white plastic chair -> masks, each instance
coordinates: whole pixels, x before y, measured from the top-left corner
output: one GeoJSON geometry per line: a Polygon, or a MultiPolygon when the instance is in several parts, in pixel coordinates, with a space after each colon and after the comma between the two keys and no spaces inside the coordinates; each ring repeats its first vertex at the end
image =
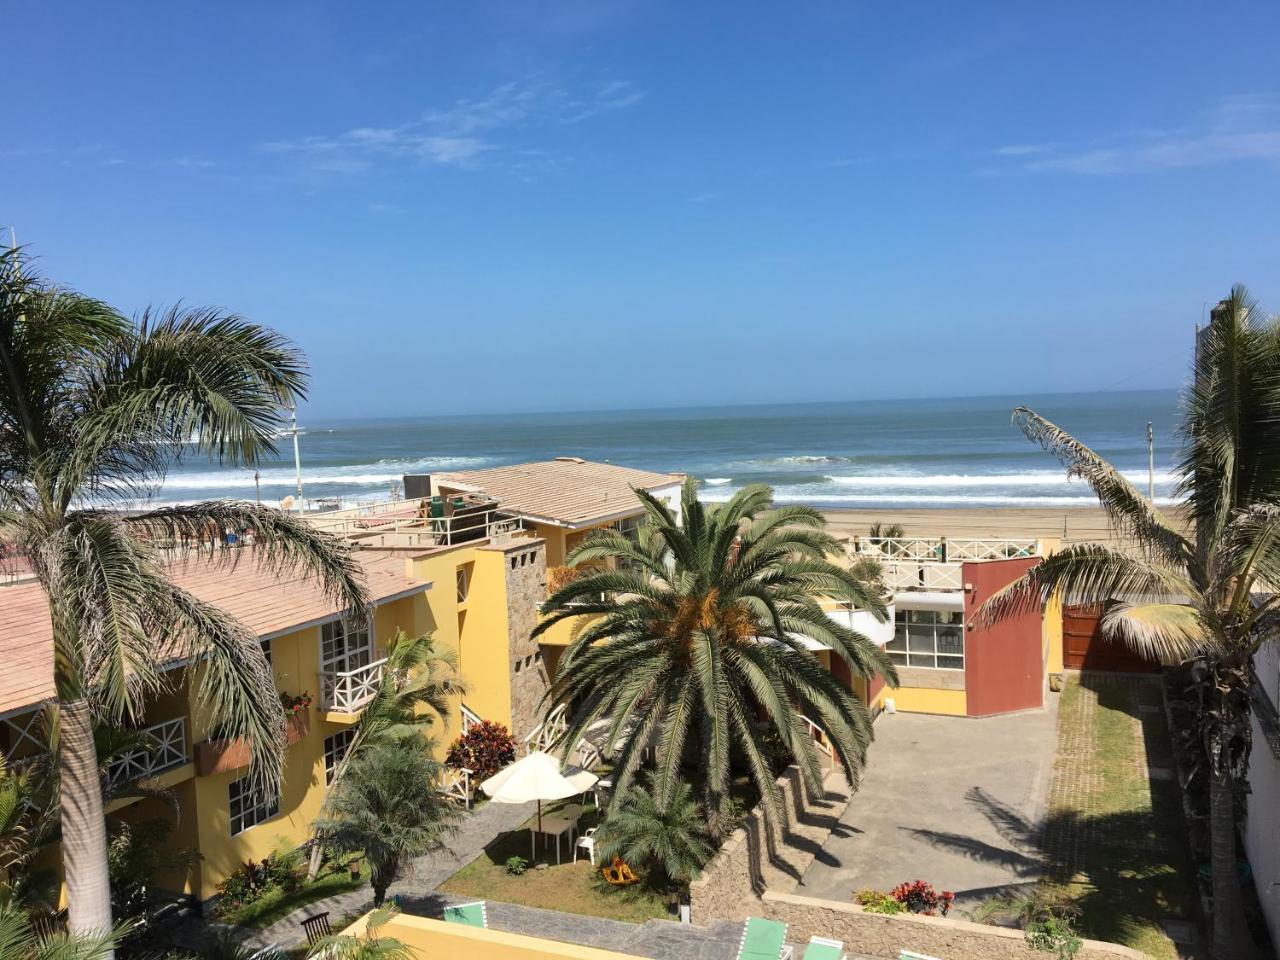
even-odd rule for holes
{"type": "Polygon", "coordinates": [[[581,848],[587,851],[590,863],[594,867],[596,862],[594,851],[594,834],[597,828],[593,827],[586,830],[577,840],[574,847],[574,864],[578,857],[578,850],[581,848]]]}

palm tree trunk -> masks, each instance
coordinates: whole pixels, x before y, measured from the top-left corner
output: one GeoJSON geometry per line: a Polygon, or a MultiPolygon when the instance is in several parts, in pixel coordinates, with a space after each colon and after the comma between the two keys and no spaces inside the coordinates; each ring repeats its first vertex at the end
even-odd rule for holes
{"type": "Polygon", "coordinates": [[[60,745],[58,757],[62,835],[62,858],[68,905],[68,927],[73,932],[102,934],[112,927],[105,819],[90,707],[86,700],[79,699],[60,703],[60,745]]]}
{"type": "Polygon", "coordinates": [[[1235,792],[1231,779],[1224,772],[1210,778],[1210,836],[1212,883],[1212,956],[1217,960],[1247,960],[1255,955],[1250,946],[1251,938],[1245,919],[1242,894],[1237,875],[1235,792]]]}
{"type": "Polygon", "coordinates": [[[1210,855],[1212,875],[1212,956],[1217,960],[1245,960],[1257,956],[1245,918],[1241,886],[1237,874],[1237,800],[1243,780],[1247,776],[1251,731],[1249,690],[1251,678],[1247,659],[1227,657],[1219,660],[1209,659],[1209,682],[1205,684],[1202,705],[1202,732],[1208,761],[1209,795],[1210,855]]]}

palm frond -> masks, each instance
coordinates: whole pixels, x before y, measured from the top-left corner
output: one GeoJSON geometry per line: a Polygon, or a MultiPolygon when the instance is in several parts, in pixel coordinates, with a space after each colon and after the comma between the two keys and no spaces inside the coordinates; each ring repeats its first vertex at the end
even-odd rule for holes
{"type": "Polygon", "coordinates": [[[1103,635],[1111,640],[1123,643],[1145,658],[1169,665],[1175,665],[1214,650],[1218,646],[1212,632],[1207,630],[1198,612],[1189,605],[1166,603],[1140,604],[1116,603],[1106,610],[1101,621],[1103,635]]]}

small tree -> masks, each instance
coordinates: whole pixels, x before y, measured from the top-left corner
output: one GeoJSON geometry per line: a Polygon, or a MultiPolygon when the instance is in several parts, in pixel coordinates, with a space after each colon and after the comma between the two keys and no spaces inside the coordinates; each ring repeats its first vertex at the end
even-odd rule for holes
{"type": "Polygon", "coordinates": [[[676,787],[668,804],[661,806],[651,791],[644,786],[634,786],[597,830],[596,845],[605,861],[617,855],[630,864],[646,866],[659,879],[665,879],[668,885],[686,886],[715,852],[707,838],[705,822],[689,784],[682,782],[676,787]]]}
{"type": "Polygon", "coordinates": [[[461,815],[452,801],[435,788],[440,767],[422,750],[381,743],[366,750],[349,765],[346,776],[333,787],[327,806],[328,814],[315,822],[316,833],[323,841],[345,849],[361,849],[370,868],[375,906],[381,906],[389,886],[407,861],[442,846],[441,838],[461,815]]]}
{"type": "Polygon", "coordinates": [[[315,943],[307,953],[308,960],[413,960],[414,954],[405,944],[396,938],[379,936],[378,932],[396,912],[393,907],[383,907],[374,911],[369,917],[362,935],[337,934],[325,937],[315,943]]]}
{"type": "Polygon", "coordinates": [[[515,760],[517,747],[515,739],[504,725],[490,721],[483,721],[473,726],[456,740],[449,750],[446,761],[450,766],[469,768],[478,782],[486,779],[515,760]]]}

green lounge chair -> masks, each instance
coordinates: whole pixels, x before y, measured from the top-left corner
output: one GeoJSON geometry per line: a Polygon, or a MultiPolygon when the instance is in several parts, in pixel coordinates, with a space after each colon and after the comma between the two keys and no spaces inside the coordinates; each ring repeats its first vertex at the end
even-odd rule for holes
{"type": "Polygon", "coordinates": [[[843,941],[812,936],[804,951],[802,960],[844,960],[843,941]]]}
{"type": "Polygon", "coordinates": [[[486,904],[485,900],[461,905],[445,907],[443,919],[447,922],[456,923],[481,928],[488,928],[486,904]]]}
{"type": "Polygon", "coordinates": [[[784,956],[786,925],[772,920],[750,917],[745,921],[742,938],[736,960],[788,960],[790,951],[784,956]]]}

